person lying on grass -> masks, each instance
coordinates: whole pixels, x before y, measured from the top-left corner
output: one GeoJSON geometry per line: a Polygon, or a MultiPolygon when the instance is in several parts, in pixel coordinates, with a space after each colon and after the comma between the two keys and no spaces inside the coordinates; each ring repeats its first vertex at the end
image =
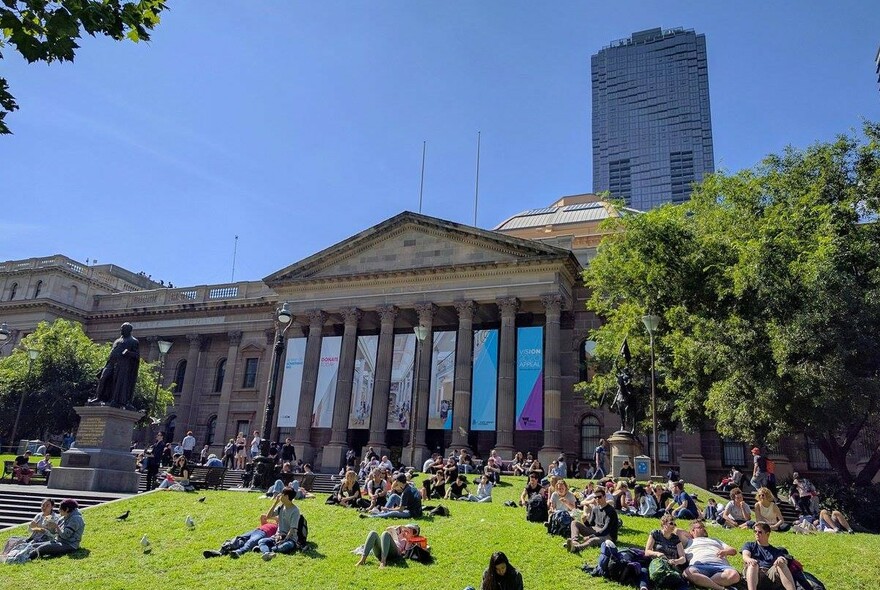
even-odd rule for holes
{"type": "Polygon", "coordinates": [[[414,539],[420,535],[420,526],[414,523],[405,525],[388,527],[380,534],[374,531],[369,531],[362,549],[363,553],[356,565],[360,566],[365,564],[371,552],[379,559],[379,567],[386,567],[388,560],[396,560],[403,556],[409,548],[416,544],[414,539]]]}
{"type": "Polygon", "coordinates": [[[703,521],[693,521],[690,526],[691,538],[685,545],[685,553],[688,560],[689,566],[684,573],[684,577],[697,587],[720,590],[738,583],[741,577],[734,567],[729,564],[726,557],[738,554],[736,549],[718,540],[709,538],[703,521]]]}
{"type": "Polygon", "coordinates": [[[248,531],[237,536],[231,540],[223,543],[219,551],[209,550],[203,551],[203,557],[208,558],[217,557],[228,554],[231,558],[236,559],[242,555],[253,550],[263,538],[270,538],[277,533],[278,525],[275,518],[270,519],[266,513],[260,516],[260,526],[255,529],[248,531]]]}

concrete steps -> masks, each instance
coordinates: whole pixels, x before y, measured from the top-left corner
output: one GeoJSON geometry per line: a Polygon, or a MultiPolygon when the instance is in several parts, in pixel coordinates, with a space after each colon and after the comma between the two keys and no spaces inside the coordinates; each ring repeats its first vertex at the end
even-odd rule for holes
{"type": "Polygon", "coordinates": [[[10,484],[12,485],[0,485],[0,530],[28,522],[38,513],[43,499],[49,497],[56,501],[56,509],[61,500],[68,498],[76,499],[81,509],[101,504],[128,496],[124,494],[117,494],[49,489],[44,486],[33,485],[25,486],[10,484]]]}
{"type": "MultiPolygon", "coordinates": [[[[339,481],[338,476],[329,474],[315,474],[315,478],[311,490],[314,493],[330,493],[339,481]]],[[[222,488],[227,489],[238,488],[242,481],[243,470],[228,470],[225,474],[222,488]]],[[[139,482],[139,493],[146,492],[146,473],[141,474],[139,482]]]]}

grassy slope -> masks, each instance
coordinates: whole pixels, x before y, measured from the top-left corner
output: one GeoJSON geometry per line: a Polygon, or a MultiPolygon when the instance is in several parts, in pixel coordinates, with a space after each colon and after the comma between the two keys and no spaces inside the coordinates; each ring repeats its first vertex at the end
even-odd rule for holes
{"type": "MultiPolygon", "coordinates": [[[[74,556],[3,568],[4,587],[13,588],[170,588],[174,587],[199,589],[276,587],[282,578],[286,587],[349,589],[400,588],[430,588],[438,590],[460,590],[469,584],[476,586],[492,552],[502,549],[522,572],[527,589],[572,590],[586,588],[614,588],[618,586],[588,577],[577,569],[585,561],[596,562],[597,550],[571,556],[561,548],[562,538],[549,536],[542,525],[525,522],[523,510],[503,506],[503,501],[517,498],[525,480],[508,477],[503,487],[496,488],[492,504],[446,502],[453,514],[450,518],[422,519],[422,528],[430,543],[437,562],[429,567],[412,562],[380,570],[372,557],[366,567],[356,568],[352,549],[361,544],[368,530],[390,524],[378,519],[359,519],[354,512],[323,504],[323,498],[298,502],[309,522],[313,551],[279,558],[266,564],[254,553],[236,561],[225,557],[205,560],[200,551],[218,548],[224,539],[254,527],[260,512],[267,509],[271,501],[254,494],[235,492],[206,492],[207,502],[197,503],[198,494],[154,493],[84,511],[87,526],[83,546],[86,550],[74,556]],[[145,532],[155,547],[150,555],[143,555],[138,541],[145,532]],[[194,531],[187,531],[183,521],[190,513],[198,523],[194,531]],[[131,515],[126,522],[117,522],[114,517],[130,507],[131,515]]],[[[787,547],[831,588],[866,588],[876,586],[880,575],[880,537],[861,534],[800,536],[775,533],[771,541],[787,547]]],[[[653,520],[626,517],[619,544],[643,546],[648,532],[658,524],[653,520]]],[[[749,531],[727,531],[712,526],[709,533],[737,547],[753,537],[749,531]]],[[[12,534],[22,534],[22,528],[0,534],[0,543],[12,534]]],[[[738,568],[742,565],[740,558],[733,558],[738,568]]]]}

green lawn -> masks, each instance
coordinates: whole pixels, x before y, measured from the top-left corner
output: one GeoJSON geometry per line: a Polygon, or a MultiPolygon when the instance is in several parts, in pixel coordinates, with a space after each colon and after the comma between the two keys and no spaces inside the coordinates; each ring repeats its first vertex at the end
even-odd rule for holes
{"type": "MultiPolygon", "coordinates": [[[[421,519],[423,534],[428,537],[436,562],[429,566],[411,562],[380,570],[372,557],[365,567],[355,568],[357,557],[350,551],[362,543],[368,530],[387,526],[387,520],[358,518],[356,512],[323,504],[324,497],[298,502],[310,525],[311,551],[264,562],[255,553],[236,560],[225,557],[205,560],[201,550],[218,548],[223,540],[254,527],[258,517],[272,502],[254,493],[230,492],[206,492],[207,502],[197,503],[198,494],[168,492],[148,494],[83,511],[87,526],[81,553],[19,566],[2,566],[5,588],[98,588],[102,590],[144,588],[228,589],[282,587],[324,589],[428,588],[439,590],[460,590],[469,584],[476,586],[492,552],[502,549],[522,572],[528,590],[572,590],[586,588],[614,588],[619,586],[585,576],[579,568],[585,561],[596,562],[597,550],[571,556],[561,548],[562,538],[549,536],[542,525],[525,522],[523,509],[504,507],[503,501],[517,498],[525,480],[508,476],[504,486],[495,489],[493,504],[444,502],[452,511],[451,518],[421,519]],[[153,543],[153,553],[144,555],[138,541],[146,533],[153,543]],[[186,515],[192,515],[198,525],[191,532],[183,525],[186,515]],[[129,508],[132,514],[126,522],[117,522],[114,517],[129,508]]],[[[880,536],[819,534],[810,537],[776,532],[770,541],[785,546],[831,588],[850,589],[875,587],[880,577],[880,536]]],[[[645,538],[657,521],[627,517],[618,545],[644,545],[645,538]]],[[[728,531],[712,526],[709,533],[737,547],[753,537],[749,531],[728,531]]],[[[12,534],[22,534],[22,528],[0,534],[0,543],[12,534]]]]}

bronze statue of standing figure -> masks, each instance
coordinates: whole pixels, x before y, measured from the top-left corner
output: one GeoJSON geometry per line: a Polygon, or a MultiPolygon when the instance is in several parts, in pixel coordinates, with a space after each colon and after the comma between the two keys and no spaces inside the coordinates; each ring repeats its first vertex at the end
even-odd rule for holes
{"type": "Polygon", "coordinates": [[[108,405],[119,408],[134,409],[131,405],[137,378],[140,359],[138,340],[131,335],[133,329],[131,324],[127,322],[121,325],[121,336],[114,341],[108,360],[99,373],[99,380],[95,397],[88,400],[89,405],[108,405]]]}
{"type": "Polygon", "coordinates": [[[610,406],[614,410],[618,413],[621,419],[621,425],[620,430],[635,434],[637,402],[636,398],[632,391],[631,376],[628,366],[624,366],[617,374],[617,378],[618,388],[615,397],[610,406]]]}

